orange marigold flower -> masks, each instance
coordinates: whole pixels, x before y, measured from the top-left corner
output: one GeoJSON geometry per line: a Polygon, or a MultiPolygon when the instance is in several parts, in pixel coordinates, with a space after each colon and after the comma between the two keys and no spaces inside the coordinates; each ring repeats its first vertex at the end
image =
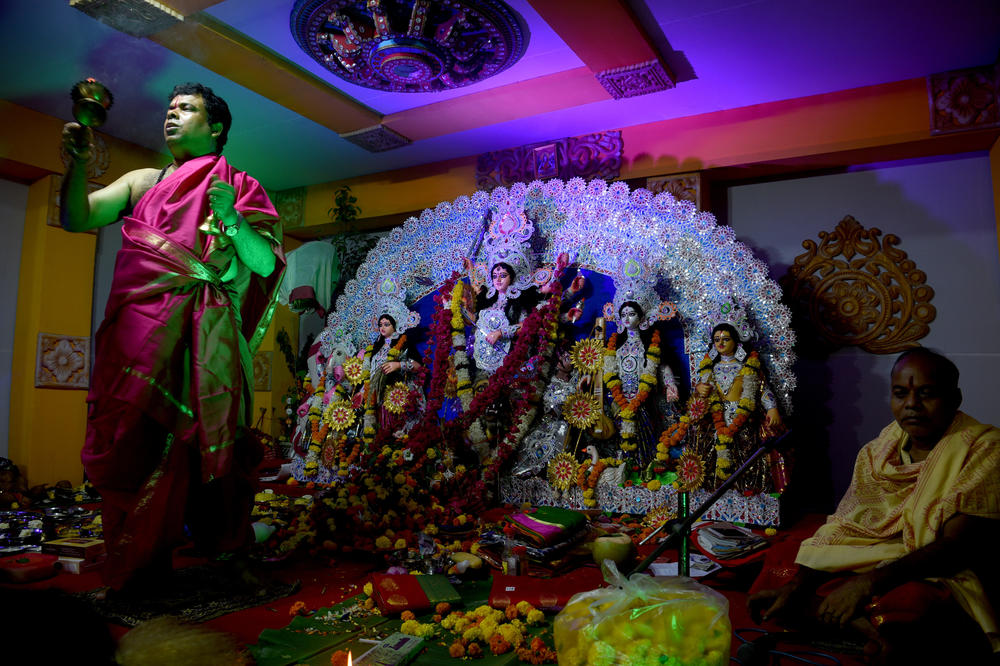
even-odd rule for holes
{"type": "Polygon", "coordinates": [[[495,633],[490,639],[489,643],[490,649],[494,655],[501,655],[510,652],[512,645],[502,637],[499,633],[495,633]]]}
{"type": "Polygon", "coordinates": [[[403,621],[415,620],[416,618],[415,614],[411,610],[406,610],[401,613],[400,618],[403,621]]]}
{"type": "Polygon", "coordinates": [[[453,658],[460,658],[466,656],[466,650],[464,645],[459,641],[455,641],[449,648],[449,655],[453,658]]]}
{"type": "Polygon", "coordinates": [[[297,601],[292,604],[289,610],[289,615],[296,615],[305,614],[306,608],[306,604],[301,601],[297,601]]]}
{"type": "Polygon", "coordinates": [[[435,613],[440,615],[444,615],[448,613],[451,608],[449,602],[439,602],[435,607],[435,613]]]}
{"type": "Polygon", "coordinates": [[[332,654],[330,661],[331,666],[347,666],[348,662],[348,652],[344,650],[338,650],[332,654]]]}
{"type": "Polygon", "coordinates": [[[530,649],[537,652],[542,650],[547,647],[545,643],[542,639],[538,637],[534,637],[530,643],[530,649]]]}
{"type": "Polygon", "coordinates": [[[481,646],[477,642],[472,642],[467,646],[466,651],[467,656],[474,658],[478,658],[483,656],[483,651],[481,646]]]}
{"type": "Polygon", "coordinates": [[[512,604],[507,606],[505,610],[505,617],[509,620],[513,620],[518,618],[519,614],[516,606],[512,604]]]}

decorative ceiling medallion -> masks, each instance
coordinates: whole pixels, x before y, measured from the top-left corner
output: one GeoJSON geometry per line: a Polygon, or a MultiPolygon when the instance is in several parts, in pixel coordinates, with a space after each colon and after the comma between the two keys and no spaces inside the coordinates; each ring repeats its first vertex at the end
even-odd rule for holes
{"type": "Polygon", "coordinates": [[[674,88],[675,84],[673,77],[657,59],[645,62],[603,71],[595,75],[597,79],[614,99],[620,99],[644,95],[674,88]]]}
{"type": "Polygon", "coordinates": [[[498,0],[297,0],[290,15],[290,30],[302,50],[338,77],[361,86],[394,92],[435,92],[466,86],[491,77],[514,64],[524,53],[529,35],[526,23],[515,11],[498,0]]]}
{"type": "Polygon", "coordinates": [[[795,258],[783,283],[789,302],[803,315],[808,317],[808,324],[826,340],[838,346],[857,346],[872,353],[893,353],[914,347],[929,331],[928,324],[936,318],[936,308],[929,303],[935,292],[925,284],[926,276],[906,254],[895,247],[901,240],[895,235],[888,235],[880,242],[881,231],[877,228],[865,229],[852,216],[846,216],[832,232],[820,232],[820,245],[809,239],[802,242],[807,252],[795,258]]]}

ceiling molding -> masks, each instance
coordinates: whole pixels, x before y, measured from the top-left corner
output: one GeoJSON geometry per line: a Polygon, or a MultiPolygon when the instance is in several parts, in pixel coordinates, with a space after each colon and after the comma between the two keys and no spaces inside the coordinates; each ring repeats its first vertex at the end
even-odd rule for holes
{"type": "Polygon", "coordinates": [[[563,0],[528,0],[532,7],[588,67],[594,73],[620,68],[655,60],[673,77],[645,30],[629,7],[620,0],[588,0],[583,11],[580,4],[563,0]]]}
{"type": "Polygon", "coordinates": [[[576,68],[499,87],[387,115],[382,123],[415,141],[501,123],[608,99],[609,95],[588,68],[576,68]]]}
{"type": "Polygon", "coordinates": [[[163,4],[180,13],[186,17],[213,6],[221,3],[224,0],[166,0],[163,4]]]}
{"type": "Polygon", "coordinates": [[[149,39],[339,134],[347,133],[380,124],[381,115],[340,92],[323,81],[206,13],[198,13],[186,18],[183,22],[150,36],[149,39]]]}

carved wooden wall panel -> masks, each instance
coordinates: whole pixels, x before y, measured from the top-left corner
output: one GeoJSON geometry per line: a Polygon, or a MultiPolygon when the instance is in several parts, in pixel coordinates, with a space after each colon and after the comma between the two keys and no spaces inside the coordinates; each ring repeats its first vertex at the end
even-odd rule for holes
{"type": "Polygon", "coordinates": [[[880,240],[882,233],[878,228],[866,229],[851,216],[847,216],[830,232],[819,232],[820,243],[806,239],[802,244],[807,251],[796,258],[783,283],[790,303],[824,339],[838,346],[857,346],[873,353],[892,353],[918,346],[918,341],[929,333],[929,324],[936,316],[936,309],[930,302],[935,292],[926,283],[926,276],[903,251],[895,247],[901,240],[891,233],[880,240]]]}

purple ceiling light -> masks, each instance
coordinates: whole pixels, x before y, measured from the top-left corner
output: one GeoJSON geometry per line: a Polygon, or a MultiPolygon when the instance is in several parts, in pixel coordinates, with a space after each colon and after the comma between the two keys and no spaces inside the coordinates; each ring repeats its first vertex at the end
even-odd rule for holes
{"type": "Polygon", "coordinates": [[[526,23],[515,11],[498,0],[297,0],[290,15],[290,30],[302,50],[338,77],[361,86],[394,92],[436,92],[469,85],[486,79],[508,68],[524,54],[529,35],[526,23]]]}

